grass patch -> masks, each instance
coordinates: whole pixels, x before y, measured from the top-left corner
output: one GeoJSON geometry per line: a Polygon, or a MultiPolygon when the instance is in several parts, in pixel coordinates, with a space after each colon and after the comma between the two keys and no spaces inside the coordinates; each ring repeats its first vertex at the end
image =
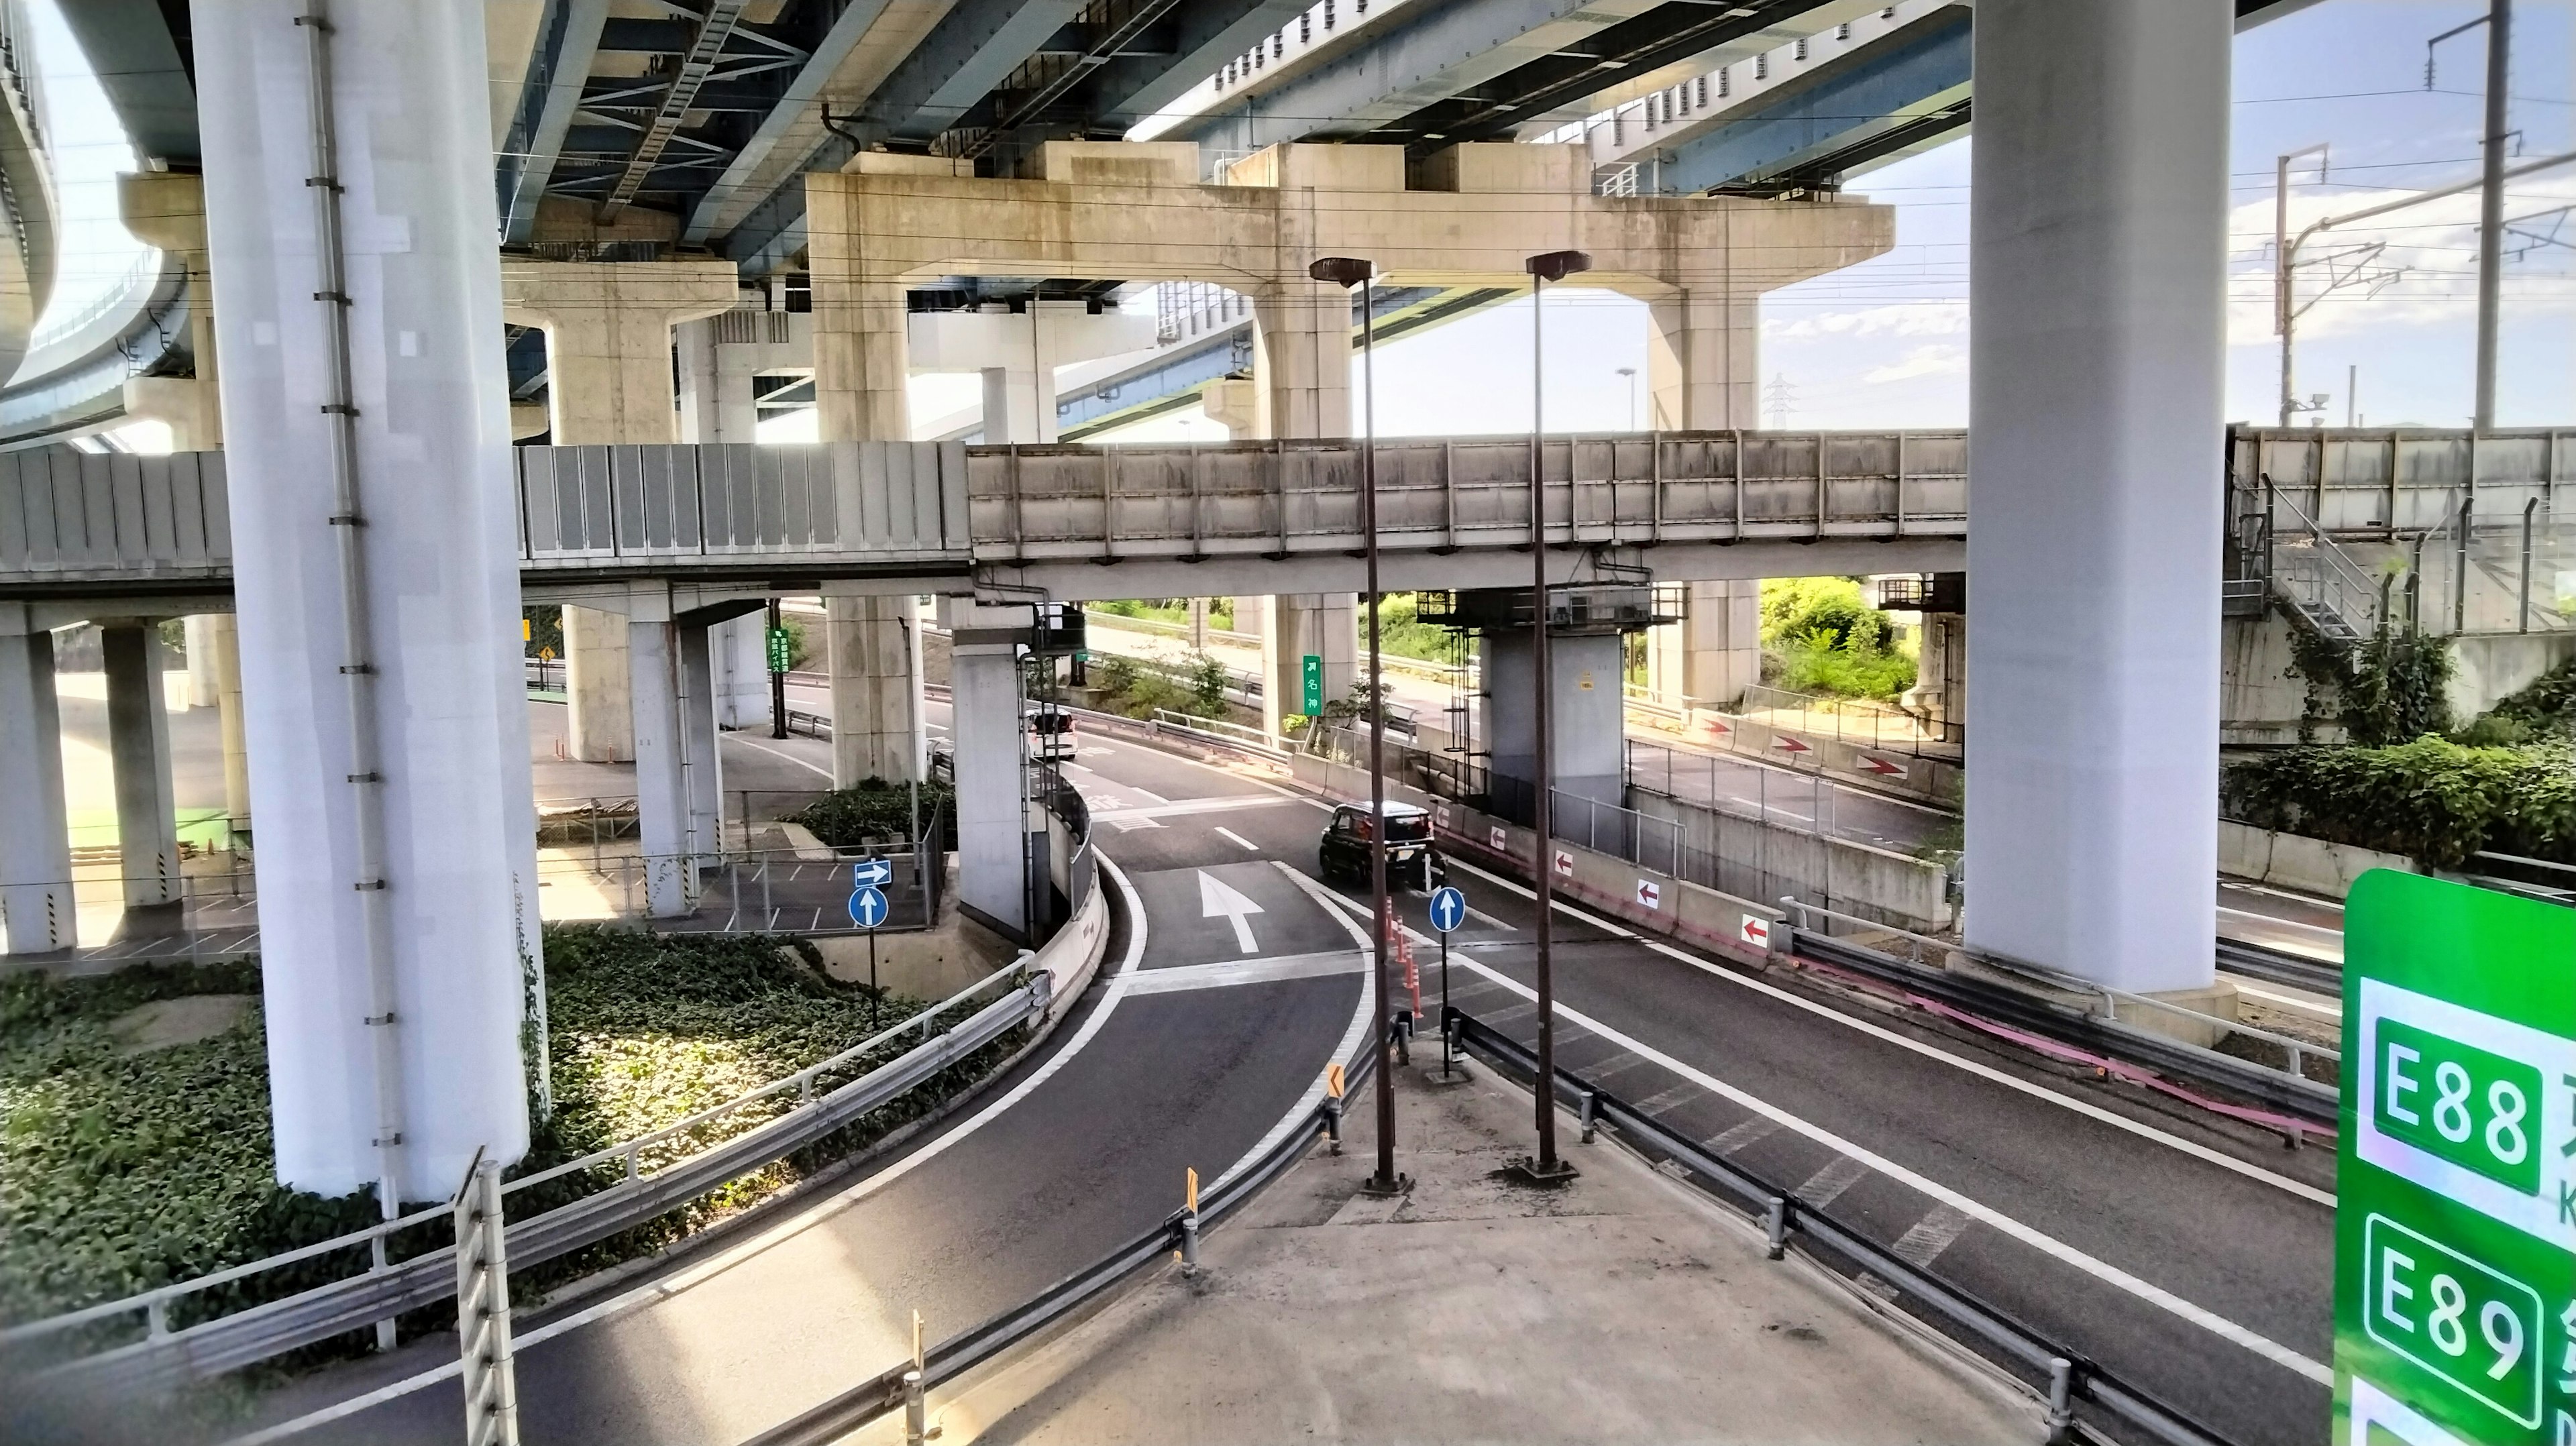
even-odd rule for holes
{"type": "Polygon", "coordinates": [[[1790,690],[1856,698],[1892,700],[1916,683],[1917,663],[1896,644],[1892,619],[1866,602],[1856,579],[1835,577],[1765,580],[1760,604],[1762,631],[1778,685],[1790,690]]]}
{"type": "MultiPolygon", "coordinates": [[[[255,964],[209,966],[142,966],[99,978],[55,981],[33,973],[0,978],[0,1324],[35,1319],[241,1263],[363,1226],[379,1216],[370,1190],[335,1199],[285,1189],[274,1182],[263,1025],[258,1011],[211,1039],[129,1054],[109,1024],[136,1005],[194,994],[257,994],[255,964]]],[[[552,1077],[557,1110],[513,1175],[527,1174],[687,1116],[844,1050],[926,1005],[831,979],[773,937],[663,937],[590,925],[546,930],[552,1077]]],[[[592,1247],[517,1275],[514,1287],[530,1299],[592,1270],[647,1254],[776,1192],[922,1114],[983,1076],[1017,1045],[1006,1037],[921,1088],[810,1149],[592,1247]]],[[[354,1262],[317,1261],[208,1303],[224,1310],[346,1275],[354,1262]]],[[[613,1164],[511,1197],[513,1215],[530,1214],[612,1185],[623,1171],[613,1164]]],[[[745,1130],[768,1116],[757,1106],[644,1158],[647,1168],[745,1130]]],[[[432,1222],[394,1252],[403,1257],[446,1242],[445,1223],[432,1222]]],[[[427,1309],[407,1329],[444,1325],[427,1309]]],[[[880,1061],[872,1056],[851,1066],[849,1079],[880,1061]]]]}

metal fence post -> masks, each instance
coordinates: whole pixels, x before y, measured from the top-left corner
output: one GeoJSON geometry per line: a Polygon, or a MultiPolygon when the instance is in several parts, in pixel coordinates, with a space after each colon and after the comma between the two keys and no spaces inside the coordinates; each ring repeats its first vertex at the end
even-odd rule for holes
{"type": "Polygon", "coordinates": [[[1580,1143],[1594,1143],[1597,1126],[1599,1096],[1597,1091],[1586,1089],[1581,1093],[1579,1105],[1580,1143]]]}
{"type": "Polygon", "coordinates": [[[1777,1261],[1784,1257],[1787,1228],[1787,1203],[1785,1197],[1774,1195],[1766,1201],[1764,1209],[1764,1226],[1766,1238],[1766,1258],[1777,1261]]]}
{"type": "Polygon", "coordinates": [[[2059,1356],[2050,1360],[2050,1379],[2045,1420],[2048,1446],[2064,1446],[2074,1440],[2072,1401],[2074,1367],[2070,1360],[2059,1356]]]}
{"type": "Polygon", "coordinates": [[[2541,500],[2535,497],[2528,500],[2523,511],[2517,617],[2517,632],[2525,633],[2529,631],[2534,518],[2541,500]]]}
{"type": "Polygon", "coordinates": [[[500,1165],[479,1155],[455,1202],[458,1282],[457,1301],[468,1446],[516,1446],[519,1441],[510,1327],[500,1165]]]}

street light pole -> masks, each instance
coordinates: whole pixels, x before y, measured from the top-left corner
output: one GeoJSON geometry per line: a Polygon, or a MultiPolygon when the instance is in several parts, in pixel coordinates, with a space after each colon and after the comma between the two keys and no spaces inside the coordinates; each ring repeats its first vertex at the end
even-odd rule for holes
{"type": "Polygon", "coordinates": [[[1533,811],[1537,1019],[1535,1102],[1537,1152],[1518,1167],[1533,1182],[1556,1184],[1577,1173],[1557,1156],[1554,1110],[1552,947],[1552,686],[1548,610],[1549,579],[1546,559],[1543,452],[1543,284],[1590,269],[1591,257],[1579,251],[1558,251],[1529,257],[1524,265],[1533,282],[1533,421],[1529,452],[1531,549],[1533,561],[1532,654],[1535,688],[1533,811]]]}
{"type": "Polygon", "coordinates": [[[1633,367],[1619,367],[1616,373],[1628,381],[1630,408],[1630,431],[1638,431],[1637,399],[1636,382],[1637,369],[1633,367]]]}
{"type": "Polygon", "coordinates": [[[1313,262],[1308,271],[1314,280],[1361,288],[1363,329],[1363,404],[1366,416],[1361,464],[1360,511],[1368,618],[1368,701],[1370,750],[1371,820],[1369,846],[1372,895],[1372,986],[1376,1020],[1376,1170],[1362,1188],[1370,1194],[1397,1195],[1409,1190],[1411,1181],[1396,1171],[1394,1161],[1395,1126],[1391,1076],[1394,1067],[1389,972],[1391,909],[1386,866],[1385,792],[1379,558],[1374,461],[1373,322],[1373,263],[1360,258],[1326,257],[1313,262]]]}
{"type": "Polygon", "coordinates": [[[2506,146],[2509,120],[2508,92],[2510,55],[2511,0],[2490,0],[2488,28],[2478,285],[2477,344],[2473,428],[2481,433],[2494,427],[2506,146]]]}

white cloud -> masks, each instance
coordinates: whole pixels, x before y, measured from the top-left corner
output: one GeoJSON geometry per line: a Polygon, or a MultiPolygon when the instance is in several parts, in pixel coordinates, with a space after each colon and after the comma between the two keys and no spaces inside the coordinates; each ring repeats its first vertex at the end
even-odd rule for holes
{"type": "Polygon", "coordinates": [[[1968,363],[1967,351],[1961,346],[1937,343],[1910,348],[1899,362],[1871,369],[1861,375],[1863,384],[1882,384],[1922,377],[1965,373],[1968,363]]]}
{"type": "Polygon", "coordinates": [[[1792,319],[1773,317],[1764,319],[1763,334],[1766,340],[1798,340],[1840,337],[1959,335],[1967,332],[1968,306],[1961,301],[1934,301],[1920,303],[1887,305],[1852,311],[1829,312],[1792,319]]]}

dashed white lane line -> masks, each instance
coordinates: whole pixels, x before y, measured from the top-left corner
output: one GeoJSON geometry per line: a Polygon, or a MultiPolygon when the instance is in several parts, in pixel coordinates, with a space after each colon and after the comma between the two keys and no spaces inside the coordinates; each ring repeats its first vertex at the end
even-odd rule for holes
{"type": "MultiPolygon", "coordinates": [[[[1562,1017],[1707,1089],[1911,1188],[2076,1269],[2319,1384],[2331,1384],[2331,1371],[2323,1364],[1910,1169],[1668,1055],[1560,1003],[1555,1007],[1562,1017]]],[[[1465,965],[1535,1004],[1535,992],[1472,958],[1465,965]]]]}
{"type": "MultiPolygon", "coordinates": [[[[2060,1094],[1978,1061],[1966,1059],[1872,1023],[1852,1017],[1791,992],[1713,964],[1654,939],[1573,908],[1562,900],[1551,900],[1558,910],[1588,925],[1631,940],[1712,977],[1777,1000],[1827,1020],[2204,1161],[2328,1208],[2335,1206],[2335,1195],[2085,1101],[2060,1094]]],[[[1536,895],[1512,881],[1454,859],[1454,864],[1527,899],[1536,895]]]]}
{"type": "Polygon", "coordinates": [[[1820,1210],[1828,1208],[1839,1196],[1867,1175],[1868,1171],[1866,1164],[1847,1156],[1837,1156],[1791,1192],[1797,1199],[1820,1210]]]}
{"type": "Polygon", "coordinates": [[[1918,1268],[1928,1268],[1937,1257],[1959,1238],[1973,1221],[1968,1215],[1945,1204],[1936,1206],[1902,1235],[1891,1247],[1892,1253],[1918,1268]]]}
{"type": "Polygon", "coordinates": [[[1248,851],[1259,852],[1260,846],[1227,828],[1218,826],[1213,830],[1248,851]]]}

